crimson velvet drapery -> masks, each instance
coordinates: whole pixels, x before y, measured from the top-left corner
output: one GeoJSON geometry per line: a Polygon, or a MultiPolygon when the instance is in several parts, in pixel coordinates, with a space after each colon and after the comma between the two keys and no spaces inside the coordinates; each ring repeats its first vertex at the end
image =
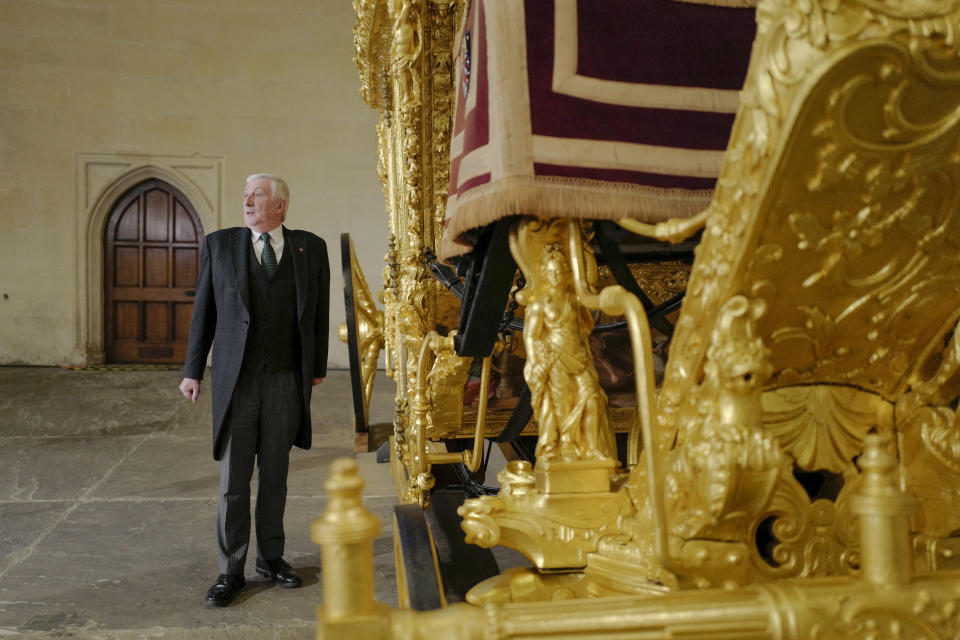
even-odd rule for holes
{"type": "Polygon", "coordinates": [[[754,11],[749,0],[712,0],[711,4],[671,0],[472,0],[460,32],[457,59],[457,99],[451,146],[450,190],[440,255],[444,259],[470,250],[468,231],[513,214],[606,219],[632,217],[652,222],[697,214],[709,203],[735,114],[755,32],[754,11]]]}

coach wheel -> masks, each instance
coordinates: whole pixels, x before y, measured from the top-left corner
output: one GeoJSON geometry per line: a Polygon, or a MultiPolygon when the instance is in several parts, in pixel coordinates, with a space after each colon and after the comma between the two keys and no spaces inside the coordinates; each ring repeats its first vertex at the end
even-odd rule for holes
{"type": "Polygon", "coordinates": [[[434,540],[422,509],[416,504],[399,505],[394,508],[394,552],[398,593],[398,602],[400,607],[423,611],[441,608],[446,604],[434,540]]]}
{"type": "Polygon", "coordinates": [[[384,344],[383,333],[383,313],[377,309],[355,255],[352,242],[348,233],[341,233],[341,257],[344,288],[344,303],[346,322],[339,327],[339,338],[347,344],[355,425],[355,452],[365,452],[369,450],[369,404],[379,353],[384,344]]]}

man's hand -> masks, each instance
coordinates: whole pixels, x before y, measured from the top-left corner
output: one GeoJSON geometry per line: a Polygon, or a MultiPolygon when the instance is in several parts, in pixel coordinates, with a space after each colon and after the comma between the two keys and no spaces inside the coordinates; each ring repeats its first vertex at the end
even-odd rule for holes
{"type": "Polygon", "coordinates": [[[184,378],[178,387],[185,397],[189,399],[193,402],[196,402],[198,396],[200,391],[200,380],[196,379],[184,378]]]}
{"type": "Polygon", "coordinates": [[[320,377],[322,378],[313,378],[313,386],[315,386],[323,382],[324,378],[320,377]]]}

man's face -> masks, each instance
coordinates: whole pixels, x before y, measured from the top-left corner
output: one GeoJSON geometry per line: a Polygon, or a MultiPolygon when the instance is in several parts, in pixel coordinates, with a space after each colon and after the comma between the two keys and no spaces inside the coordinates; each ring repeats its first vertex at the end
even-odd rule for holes
{"type": "Polygon", "coordinates": [[[256,231],[263,232],[271,230],[280,225],[282,221],[285,204],[282,199],[273,197],[271,186],[271,180],[267,178],[257,178],[246,183],[243,202],[245,225],[256,231]]]}

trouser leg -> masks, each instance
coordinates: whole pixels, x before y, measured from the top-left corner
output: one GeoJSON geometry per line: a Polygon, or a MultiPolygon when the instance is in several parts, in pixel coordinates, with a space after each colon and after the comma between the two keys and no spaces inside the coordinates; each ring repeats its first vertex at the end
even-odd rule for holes
{"type": "Polygon", "coordinates": [[[285,539],[283,521],[287,491],[287,476],[289,464],[289,454],[301,422],[302,409],[299,376],[295,371],[270,372],[264,376],[263,399],[261,406],[259,436],[257,447],[257,456],[259,469],[256,518],[257,556],[265,561],[283,556],[285,539]]]}
{"type": "Polygon", "coordinates": [[[249,543],[250,521],[250,486],[257,446],[258,423],[261,403],[260,386],[252,376],[241,375],[231,402],[224,428],[228,430],[225,448],[220,460],[220,494],[217,518],[217,535],[220,572],[228,574],[243,574],[245,561],[249,543]]]}

